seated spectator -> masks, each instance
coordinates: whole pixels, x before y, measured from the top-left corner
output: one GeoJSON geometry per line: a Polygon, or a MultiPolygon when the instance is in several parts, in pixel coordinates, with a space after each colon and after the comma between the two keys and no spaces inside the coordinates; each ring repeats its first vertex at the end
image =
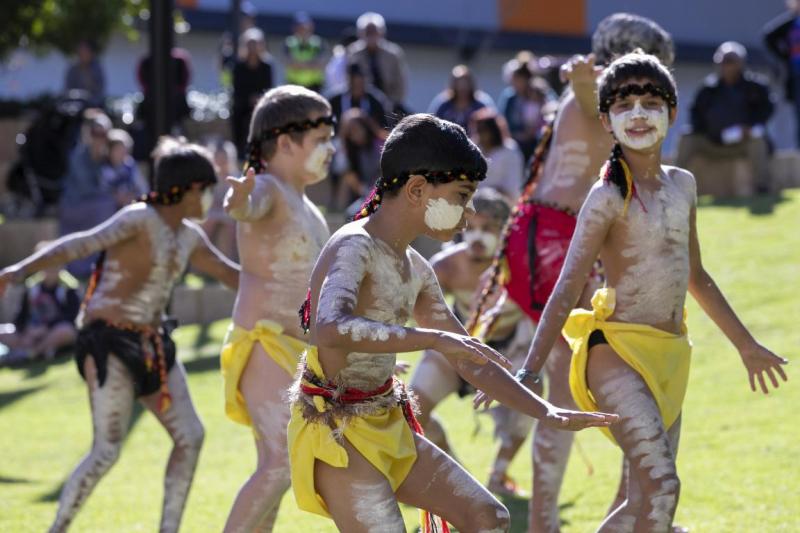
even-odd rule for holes
{"type": "Polygon", "coordinates": [[[452,69],[449,87],[434,98],[429,107],[428,112],[440,118],[460,125],[466,129],[471,115],[476,111],[484,107],[494,108],[494,102],[488,94],[477,89],[474,78],[469,68],[464,65],[457,65],[452,69]]]}
{"type": "Polygon", "coordinates": [[[208,149],[212,154],[218,179],[214,189],[214,197],[212,205],[207,214],[206,218],[201,225],[206,234],[214,245],[228,257],[235,261],[238,260],[238,252],[236,244],[236,226],[234,220],[223,211],[223,201],[229,187],[226,177],[231,176],[238,177],[241,173],[238,167],[236,149],[232,142],[220,139],[208,144],[208,149]]]}
{"type": "Polygon", "coordinates": [[[314,33],[314,24],[307,12],[296,12],[294,19],[293,34],[287,37],[284,42],[283,50],[286,63],[285,70],[285,77],[286,83],[299,85],[318,92],[322,90],[325,79],[325,67],[329,54],[327,43],[319,36],[314,33]]]}
{"type": "MultiPolygon", "coordinates": [[[[60,351],[72,346],[77,336],[77,330],[74,322],[79,312],[81,300],[76,289],[78,284],[76,279],[58,268],[51,268],[29,279],[13,324],[0,324],[0,344],[5,345],[8,351],[0,360],[0,365],[13,364],[36,359],[51,359],[60,351]]],[[[36,247],[37,252],[49,243],[41,242],[36,247]]]]}
{"type": "Polygon", "coordinates": [[[239,59],[233,69],[233,86],[231,120],[233,139],[240,157],[245,157],[248,132],[252,113],[260,97],[273,86],[273,71],[270,56],[267,51],[265,38],[263,32],[256,28],[250,28],[240,36],[239,59]]]}
{"type": "MultiPolygon", "coordinates": [[[[111,129],[111,121],[104,113],[95,109],[89,109],[85,113],[80,139],[70,155],[67,165],[67,172],[62,182],[62,190],[59,207],[59,231],[61,235],[89,229],[104,221],[117,211],[117,203],[111,191],[102,187],[103,177],[103,167],[108,163],[108,134],[111,129]]],[[[95,256],[69,263],[68,270],[78,278],[85,279],[90,275],[95,256]]]]}
{"type": "Polygon", "coordinates": [[[337,207],[349,206],[346,211],[350,214],[355,214],[361,204],[357,200],[364,197],[371,189],[380,173],[380,157],[384,137],[373,121],[369,119],[360,108],[350,108],[342,117],[339,134],[340,146],[336,153],[332,170],[341,177],[336,196],[337,207]]]}
{"type": "Polygon", "coordinates": [[[126,131],[119,129],[111,129],[108,135],[108,159],[101,169],[101,188],[109,192],[115,200],[117,209],[124,207],[148,191],[149,187],[142,176],[135,161],[131,155],[133,141],[131,137],[126,131]]]}
{"type": "Polygon", "coordinates": [[[328,99],[331,105],[332,113],[339,125],[343,119],[343,114],[352,109],[360,109],[366,117],[372,120],[378,129],[387,129],[389,125],[389,120],[392,109],[392,105],[383,93],[369,85],[363,71],[358,63],[351,63],[347,70],[347,86],[342,90],[329,95],[328,99]]]}
{"type": "Polygon", "coordinates": [[[525,160],[522,153],[517,144],[511,137],[504,119],[493,110],[488,108],[483,108],[474,113],[471,117],[469,131],[474,141],[479,147],[488,160],[488,166],[486,178],[479,183],[479,188],[492,188],[501,193],[513,203],[519,197],[523,185],[525,160]]]}
{"type": "Polygon", "coordinates": [[[359,39],[348,47],[348,53],[351,62],[359,63],[362,72],[366,75],[368,83],[386,95],[393,105],[393,110],[399,113],[406,114],[404,104],[407,93],[408,68],[402,48],[386,39],[386,27],[384,19],[379,13],[368,12],[361,15],[356,22],[357,32],[359,39]]]}
{"type": "Polygon", "coordinates": [[[73,91],[84,91],[88,105],[92,107],[103,107],[105,98],[105,77],[104,72],[97,58],[98,46],[93,40],[82,40],[77,46],[77,61],[70,66],[66,73],[64,87],[65,93],[73,91]]]}
{"type": "Polygon", "coordinates": [[[713,55],[719,71],[708,76],[696,96],[691,108],[691,131],[682,137],[679,147],[677,165],[686,168],[695,156],[711,159],[725,160],[733,158],[747,158],[752,168],[752,178],[749,183],[737,184],[735,194],[739,196],[753,195],[755,188],[763,192],[768,191],[770,186],[769,171],[769,150],[765,126],[773,111],[773,99],[768,85],[753,74],[745,70],[746,50],[741,44],[734,42],[724,42],[713,55]]]}
{"type": "Polygon", "coordinates": [[[534,75],[534,69],[535,57],[529,52],[521,52],[517,57],[508,62],[504,68],[509,78],[509,86],[504,89],[498,101],[498,111],[505,119],[512,137],[521,149],[526,160],[531,156],[537,144],[540,132],[544,122],[546,104],[554,98],[554,94],[545,80],[534,75]]]}

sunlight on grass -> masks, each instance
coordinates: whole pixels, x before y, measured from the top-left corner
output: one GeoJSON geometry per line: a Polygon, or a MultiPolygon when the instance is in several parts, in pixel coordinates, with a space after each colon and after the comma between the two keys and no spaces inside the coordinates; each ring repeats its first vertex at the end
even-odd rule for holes
{"type": "MultiPolygon", "coordinates": [[[[794,409],[800,402],[796,380],[767,397],[751,393],[737,354],[693,301],[689,303],[690,331],[695,345],[679,461],[682,489],[677,521],[699,532],[800,532],[797,453],[800,430],[794,409]]],[[[45,531],[54,515],[60,485],[91,444],[91,427],[85,389],[71,360],[47,367],[0,371],[0,511],[0,531],[33,532],[45,531]]],[[[769,205],[714,205],[704,201],[698,215],[704,262],[743,319],[761,341],[783,355],[794,359],[800,339],[800,314],[796,293],[800,272],[800,193],[793,191],[768,214],[769,205]]],[[[187,367],[193,398],[208,432],[182,530],[188,532],[220,532],[236,492],[256,462],[250,431],[224,418],[217,354],[228,321],[220,321],[207,328],[187,326],[175,331],[180,356],[187,367]]],[[[139,532],[156,530],[160,512],[164,468],[169,450],[169,438],[150,415],[136,416],[118,463],[101,483],[75,521],[73,532],[139,532]]],[[[611,500],[618,478],[620,454],[599,432],[591,430],[579,434],[578,441],[595,469],[592,476],[576,453],[569,465],[561,499],[563,532],[587,532],[595,529],[611,500]]],[[[458,456],[479,479],[485,482],[495,446],[491,438],[491,420],[474,415],[469,401],[450,398],[439,409],[458,456]],[[476,420],[480,421],[480,431],[475,434],[476,420]]],[[[297,510],[291,494],[285,496],[276,532],[334,532],[332,522],[297,510]]],[[[510,469],[524,488],[530,489],[531,476],[528,444],[510,469]]],[[[526,502],[508,502],[514,516],[513,531],[524,531],[526,502]]],[[[417,526],[417,511],[404,509],[409,529],[417,526]]],[[[404,358],[416,362],[418,353],[404,358]]]]}

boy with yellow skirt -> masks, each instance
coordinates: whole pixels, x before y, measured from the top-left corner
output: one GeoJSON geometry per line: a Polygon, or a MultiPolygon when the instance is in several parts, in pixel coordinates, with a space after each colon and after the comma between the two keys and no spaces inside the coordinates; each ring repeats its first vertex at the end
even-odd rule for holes
{"type": "Polygon", "coordinates": [[[305,297],[312,267],[329,234],[325,219],[305,194],[305,187],[325,178],[334,149],[331,144],[332,118],[329,103],[317,94],[298,86],[282,86],[267,92],[260,100],[253,114],[250,131],[247,170],[243,178],[228,178],[230,188],[223,207],[237,222],[237,242],[242,271],[231,326],[221,353],[221,367],[225,383],[225,410],[231,420],[253,427],[258,460],[255,472],[241,488],[230,512],[225,531],[271,531],[281,498],[289,485],[288,458],[286,448],[286,425],[290,416],[284,393],[292,382],[300,356],[306,347],[297,318],[297,308],[305,297]]]}

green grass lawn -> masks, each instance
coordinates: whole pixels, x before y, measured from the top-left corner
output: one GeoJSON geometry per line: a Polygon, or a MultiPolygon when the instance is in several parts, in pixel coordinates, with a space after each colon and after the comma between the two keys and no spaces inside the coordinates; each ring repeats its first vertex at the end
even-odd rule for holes
{"type": "MultiPolygon", "coordinates": [[[[788,369],[792,382],[767,397],[751,393],[736,352],[691,300],[689,321],[695,349],[683,423],[679,468],[683,486],[677,521],[697,532],[800,532],[800,427],[795,409],[800,403],[794,362],[788,369]]],[[[71,360],[47,367],[0,371],[0,532],[45,531],[53,517],[61,484],[91,444],[91,426],[85,388],[71,360]]],[[[775,205],[767,201],[713,205],[705,201],[698,214],[705,263],[742,318],[761,341],[779,353],[796,360],[800,338],[800,307],[797,294],[800,280],[800,194],[795,190],[775,205]]],[[[193,397],[208,434],[183,524],[183,532],[220,532],[236,491],[253,467],[255,459],[250,431],[224,418],[217,354],[226,323],[217,323],[205,330],[189,325],[176,332],[181,357],[187,367],[193,397]]],[[[118,463],[99,486],[75,521],[74,532],[127,532],[156,530],[160,511],[163,471],[170,445],[167,435],[149,415],[138,412],[118,463]]],[[[564,532],[592,532],[602,518],[618,480],[620,453],[596,429],[581,433],[577,439],[595,467],[592,476],[576,454],[570,463],[561,500],[564,532]]],[[[492,457],[491,422],[480,416],[481,430],[474,436],[475,421],[469,401],[452,398],[439,408],[458,454],[472,472],[484,481],[492,457]]],[[[334,531],[332,522],[298,511],[290,494],[286,494],[276,531],[334,531]]],[[[531,474],[528,444],[510,469],[524,487],[530,488],[531,474]]],[[[526,501],[512,501],[513,531],[525,531],[526,501]]],[[[416,511],[405,509],[408,527],[416,527],[416,511]]]]}

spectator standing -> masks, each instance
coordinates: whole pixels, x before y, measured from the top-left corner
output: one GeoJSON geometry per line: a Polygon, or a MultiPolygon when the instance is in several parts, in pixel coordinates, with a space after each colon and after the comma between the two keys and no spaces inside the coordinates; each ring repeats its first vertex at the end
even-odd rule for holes
{"type": "Polygon", "coordinates": [[[368,12],[361,15],[356,22],[357,32],[359,39],[348,48],[348,53],[352,61],[358,63],[365,74],[369,83],[387,96],[392,103],[395,111],[405,113],[404,103],[407,95],[408,75],[408,69],[404,53],[401,47],[385,39],[386,31],[385,20],[379,13],[368,12]]]}
{"type": "Polygon", "coordinates": [[[347,69],[347,84],[345,88],[328,96],[332,109],[332,113],[338,123],[342,123],[342,115],[352,108],[360,109],[364,115],[374,122],[373,127],[384,129],[388,127],[392,105],[385,95],[375,88],[368,85],[367,79],[358,63],[351,63],[347,69]]]}
{"type": "Polygon", "coordinates": [[[458,124],[467,130],[470,116],[476,111],[485,107],[494,108],[494,102],[488,94],[478,89],[470,69],[464,65],[457,65],[452,69],[449,87],[434,98],[429,107],[428,112],[442,119],[458,124]]]}
{"type": "Polygon", "coordinates": [[[479,189],[484,188],[491,188],[497,190],[513,203],[519,197],[523,185],[525,160],[523,154],[514,140],[510,135],[504,118],[492,109],[483,107],[471,116],[469,130],[473,139],[486,157],[488,161],[486,178],[478,184],[479,189]]]}
{"type": "Polygon", "coordinates": [[[783,62],[786,70],[786,99],[793,103],[795,108],[797,144],[800,149],[800,0],[787,0],[787,11],[767,24],[764,29],[766,46],[773,54],[783,62]]]}
{"type": "Polygon", "coordinates": [[[270,57],[267,52],[265,38],[263,32],[257,28],[250,28],[240,36],[240,45],[239,60],[234,67],[233,76],[233,86],[232,109],[231,115],[233,138],[240,157],[244,158],[251,115],[260,96],[273,86],[273,71],[270,57]]]}
{"type": "Polygon", "coordinates": [[[498,100],[498,111],[505,119],[509,129],[511,137],[516,141],[526,160],[531,156],[538,141],[539,135],[544,122],[546,104],[554,99],[552,91],[545,80],[536,76],[534,68],[535,57],[529,52],[522,52],[507,63],[504,69],[509,78],[509,86],[504,89],[498,100]]]}
{"type": "Polygon", "coordinates": [[[314,33],[314,22],[306,12],[296,12],[294,19],[293,33],[284,40],[283,50],[286,62],[285,77],[287,83],[299,85],[318,92],[322,90],[325,80],[325,67],[329,54],[328,46],[322,38],[314,33]]]}
{"type": "Polygon", "coordinates": [[[77,61],[70,66],[66,72],[64,86],[65,92],[79,90],[85,93],[88,105],[92,107],[103,107],[105,98],[105,74],[97,58],[98,46],[93,40],[83,40],[77,46],[77,61]]]}
{"type": "Polygon", "coordinates": [[[681,138],[678,154],[677,166],[685,167],[696,154],[711,159],[747,158],[752,167],[753,181],[737,191],[738,195],[746,196],[752,194],[754,186],[762,191],[768,191],[770,186],[769,171],[769,145],[766,138],[766,124],[773,111],[773,101],[768,84],[745,69],[747,52],[743,45],[730,41],[720,45],[714,55],[717,72],[708,76],[696,96],[691,108],[691,131],[681,138]]]}
{"type": "MultiPolygon", "coordinates": [[[[104,113],[95,109],[86,110],[80,140],[71,153],[67,166],[67,172],[64,177],[59,209],[59,230],[61,235],[88,229],[102,222],[114,214],[117,208],[117,203],[110,190],[102,187],[102,170],[108,159],[108,135],[111,128],[111,121],[104,113]]],[[[69,264],[68,270],[79,278],[87,279],[91,271],[95,256],[91,256],[69,264]]]]}
{"type": "Polygon", "coordinates": [[[354,26],[348,26],[342,31],[339,43],[333,48],[331,56],[325,68],[325,92],[331,94],[345,89],[347,85],[347,72],[349,63],[347,53],[348,46],[357,41],[356,31],[354,26]]]}

